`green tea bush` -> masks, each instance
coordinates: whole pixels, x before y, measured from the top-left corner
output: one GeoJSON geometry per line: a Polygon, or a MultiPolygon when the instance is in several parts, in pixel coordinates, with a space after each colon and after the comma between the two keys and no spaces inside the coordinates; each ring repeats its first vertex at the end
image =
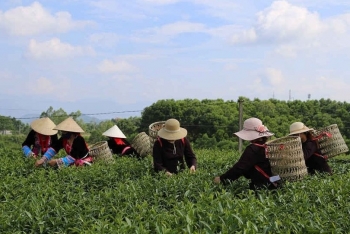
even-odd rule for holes
{"type": "Polygon", "coordinates": [[[198,160],[198,170],[193,175],[186,170],[172,177],[153,173],[151,156],[139,160],[135,158],[119,157],[114,164],[95,163],[90,167],[71,167],[57,170],[50,168],[34,168],[34,160],[24,158],[20,149],[1,147],[0,152],[0,233],[7,233],[348,233],[350,229],[348,220],[350,196],[350,159],[344,155],[330,159],[330,164],[335,173],[331,176],[323,175],[308,176],[302,181],[285,184],[283,188],[274,192],[262,190],[257,193],[248,190],[248,180],[243,177],[227,186],[216,185],[212,182],[214,177],[223,173],[237,161],[239,153],[226,150],[195,150],[198,160]]]}
{"type": "Polygon", "coordinates": [[[17,146],[20,150],[22,144],[24,141],[26,137],[26,135],[0,135],[0,148],[17,148],[17,146]]]}

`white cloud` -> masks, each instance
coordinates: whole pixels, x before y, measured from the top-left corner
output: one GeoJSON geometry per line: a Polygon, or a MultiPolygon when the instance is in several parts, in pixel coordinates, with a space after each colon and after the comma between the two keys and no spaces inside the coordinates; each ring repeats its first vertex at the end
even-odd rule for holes
{"type": "Polygon", "coordinates": [[[98,15],[99,17],[103,19],[110,18],[120,18],[128,20],[128,21],[133,20],[141,20],[147,18],[144,12],[146,10],[145,7],[140,6],[137,1],[126,1],[106,0],[90,0],[92,1],[88,1],[88,2],[94,9],[93,13],[98,15]]]}
{"type": "Polygon", "coordinates": [[[199,23],[195,23],[184,21],[179,21],[174,23],[162,25],[161,27],[155,27],[146,29],[142,31],[140,36],[134,38],[135,40],[140,41],[145,41],[155,43],[166,41],[177,36],[177,35],[185,33],[196,33],[201,32],[206,33],[208,32],[204,24],[199,23]]]}
{"type": "Polygon", "coordinates": [[[233,30],[233,34],[230,39],[233,44],[256,44],[264,46],[272,46],[272,51],[277,54],[290,58],[296,58],[300,55],[306,56],[312,54],[318,56],[322,53],[327,54],[333,52],[342,53],[350,48],[350,44],[346,42],[350,41],[350,14],[339,14],[327,18],[323,18],[316,12],[310,12],[307,8],[293,5],[285,1],[275,1],[267,8],[257,13],[256,21],[253,27],[239,30],[233,30]]]}
{"type": "Polygon", "coordinates": [[[183,21],[179,21],[181,22],[177,22],[169,24],[163,25],[164,26],[154,28],[149,30],[149,31],[154,32],[157,34],[169,36],[174,36],[182,33],[197,32],[203,32],[205,29],[205,25],[200,23],[195,23],[183,21]]]}
{"type": "Polygon", "coordinates": [[[282,45],[278,47],[277,47],[274,52],[278,54],[283,56],[284,57],[294,58],[297,57],[297,48],[295,46],[291,45],[282,45]]]}
{"type": "Polygon", "coordinates": [[[297,4],[302,4],[307,6],[324,8],[326,7],[339,6],[350,6],[350,2],[347,0],[289,0],[290,3],[297,4]]]}
{"type": "MultiPolygon", "coordinates": [[[[285,88],[286,89],[290,88],[288,83],[281,70],[272,67],[268,67],[257,73],[255,70],[253,70],[247,73],[243,83],[240,83],[240,89],[235,92],[240,96],[246,96],[252,98],[271,98],[275,93],[277,94],[285,92],[285,88]]],[[[298,82],[293,82],[293,86],[295,83],[299,84],[298,82]]]]}
{"type": "Polygon", "coordinates": [[[224,67],[225,70],[228,71],[233,71],[237,69],[238,67],[238,65],[236,64],[226,64],[224,67]]]}
{"type": "Polygon", "coordinates": [[[13,84],[17,84],[21,83],[21,79],[20,81],[18,74],[17,76],[14,72],[0,70],[0,74],[1,92],[2,94],[11,95],[16,95],[19,93],[18,89],[17,89],[12,88],[16,85],[13,84]]]}
{"type": "Polygon", "coordinates": [[[100,72],[105,73],[124,73],[132,72],[136,71],[136,68],[132,65],[129,63],[125,61],[118,61],[114,62],[106,59],[107,60],[102,61],[97,67],[100,72]]]}
{"type": "MultiPolygon", "coordinates": [[[[39,77],[39,78],[32,80],[26,80],[27,85],[23,87],[26,87],[25,94],[29,95],[32,94],[40,97],[49,95],[54,98],[61,101],[73,101],[74,97],[68,94],[72,92],[72,85],[70,79],[59,77],[61,78],[55,78],[39,77]]],[[[77,91],[77,89],[74,90],[77,91]]]]}
{"type": "Polygon", "coordinates": [[[157,55],[153,50],[152,52],[140,54],[124,54],[116,56],[117,60],[121,60],[134,61],[146,60],[148,61],[156,59],[160,57],[161,56],[157,55]]]}
{"type": "Polygon", "coordinates": [[[161,6],[174,4],[182,2],[188,2],[193,4],[194,5],[200,6],[201,7],[197,7],[198,11],[202,13],[203,14],[212,16],[225,19],[230,19],[234,18],[236,14],[232,14],[237,12],[237,10],[239,5],[233,1],[231,0],[214,0],[216,1],[210,0],[141,0],[141,2],[148,4],[155,5],[159,5],[161,6]]]}
{"type": "Polygon", "coordinates": [[[121,38],[115,33],[94,33],[96,34],[92,34],[89,36],[89,40],[93,43],[98,45],[99,46],[107,46],[107,47],[115,45],[119,40],[121,38]]]}
{"type": "Polygon", "coordinates": [[[210,0],[192,0],[195,4],[204,6],[203,12],[208,15],[209,15],[220,18],[231,20],[234,18],[236,18],[239,13],[237,10],[239,10],[238,6],[239,6],[235,1],[229,0],[214,0],[216,1],[210,0]]]}
{"type": "Polygon", "coordinates": [[[305,97],[301,99],[306,99],[307,95],[310,94],[312,99],[320,99],[322,98],[343,101],[349,101],[350,96],[348,91],[350,88],[350,84],[344,79],[338,77],[318,76],[319,77],[305,78],[300,78],[298,82],[291,82],[289,87],[292,93],[292,99],[300,99],[301,97],[305,97]]]}
{"type": "Polygon", "coordinates": [[[252,29],[245,30],[238,34],[232,36],[231,41],[232,43],[236,44],[243,43],[241,44],[248,43],[252,43],[256,41],[257,40],[257,36],[256,31],[254,28],[250,28],[252,29]]]}
{"type": "Polygon", "coordinates": [[[345,34],[349,32],[350,28],[350,13],[346,14],[340,15],[338,17],[334,17],[327,20],[326,23],[327,23],[326,26],[329,31],[333,31],[336,34],[345,34]]]}
{"type": "Polygon", "coordinates": [[[0,80],[2,84],[5,82],[10,81],[12,80],[12,76],[9,72],[1,71],[0,72],[0,80]]]}
{"type": "Polygon", "coordinates": [[[32,39],[29,44],[28,49],[27,56],[30,57],[37,59],[58,58],[72,57],[76,56],[89,55],[95,54],[92,48],[88,47],[74,46],[70,44],[61,42],[59,38],[54,38],[50,40],[43,42],[37,42],[36,40],[32,39]]]}
{"type": "Polygon", "coordinates": [[[224,25],[217,27],[208,29],[207,32],[209,34],[213,37],[221,38],[222,39],[226,40],[230,40],[231,36],[232,36],[232,32],[238,31],[241,28],[236,25],[224,25]]]}
{"type": "Polygon", "coordinates": [[[22,0],[8,0],[9,5],[10,4],[21,5],[22,4],[22,0]]]}
{"type": "Polygon", "coordinates": [[[55,84],[53,83],[48,79],[44,77],[40,77],[33,82],[28,85],[28,86],[30,93],[38,93],[38,91],[39,91],[41,95],[49,94],[53,94],[53,93],[55,90],[55,84]]]}
{"type": "Polygon", "coordinates": [[[259,40],[273,42],[286,42],[301,39],[312,39],[324,31],[325,27],[319,16],[316,12],[309,12],[306,8],[292,5],[285,1],[274,1],[271,6],[257,13],[257,19],[256,24],[252,29],[244,30],[239,34],[234,35],[232,39],[232,43],[251,43],[259,40]]]}
{"type": "Polygon", "coordinates": [[[280,70],[273,68],[266,68],[265,74],[267,79],[268,79],[269,83],[273,86],[277,86],[281,84],[282,84],[283,80],[284,80],[282,72],[280,70]]]}
{"type": "Polygon", "coordinates": [[[91,25],[92,21],[74,21],[69,13],[65,11],[55,12],[57,13],[52,14],[47,10],[38,2],[34,2],[28,6],[22,6],[11,9],[5,12],[0,11],[0,28],[2,31],[12,35],[24,36],[33,35],[44,33],[62,33],[67,32],[71,30],[84,27],[88,25],[91,25]]]}
{"type": "Polygon", "coordinates": [[[182,1],[180,0],[143,0],[144,2],[153,4],[164,5],[172,4],[182,1]]]}
{"type": "Polygon", "coordinates": [[[323,27],[318,14],[316,13],[310,12],[305,8],[291,5],[286,1],[275,1],[270,7],[258,13],[257,25],[256,29],[261,36],[268,38],[274,38],[278,40],[289,40],[294,38],[307,37],[313,37],[321,32],[323,27]]]}
{"type": "Polygon", "coordinates": [[[225,58],[225,59],[220,58],[218,59],[210,59],[209,62],[215,63],[222,64],[223,69],[226,71],[232,71],[237,70],[238,66],[238,63],[241,62],[240,60],[236,59],[229,59],[225,58]]]}

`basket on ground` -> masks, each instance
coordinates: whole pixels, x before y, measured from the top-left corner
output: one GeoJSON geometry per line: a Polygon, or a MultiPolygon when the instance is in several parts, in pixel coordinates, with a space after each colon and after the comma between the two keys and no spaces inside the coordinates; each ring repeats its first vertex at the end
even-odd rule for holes
{"type": "Polygon", "coordinates": [[[348,147],[345,142],[341,134],[337,125],[338,124],[332,124],[332,125],[319,129],[312,131],[312,135],[316,138],[318,139],[318,141],[322,155],[327,155],[329,159],[330,158],[349,151],[348,147]]]}
{"type": "Polygon", "coordinates": [[[157,139],[158,135],[158,131],[162,128],[165,123],[165,121],[157,121],[159,122],[155,122],[149,125],[149,135],[151,148],[153,148],[153,145],[154,143],[157,139]]]}
{"type": "Polygon", "coordinates": [[[95,161],[104,161],[108,163],[113,163],[115,160],[109,147],[107,141],[101,141],[103,142],[98,142],[90,146],[89,147],[89,155],[93,157],[95,161]]]}
{"type": "Polygon", "coordinates": [[[279,175],[282,181],[295,181],[302,180],[308,174],[307,169],[304,158],[300,137],[290,136],[279,138],[273,140],[266,143],[267,147],[267,157],[269,158],[273,175],[279,175]]]}
{"type": "Polygon", "coordinates": [[[151,153],[150,141],[150,137],[144,132],[140,132],[142,133],[137,134],[133,140],[131,144],[131,145],[141,157],[145,157],[149,154],[151,153]]]}

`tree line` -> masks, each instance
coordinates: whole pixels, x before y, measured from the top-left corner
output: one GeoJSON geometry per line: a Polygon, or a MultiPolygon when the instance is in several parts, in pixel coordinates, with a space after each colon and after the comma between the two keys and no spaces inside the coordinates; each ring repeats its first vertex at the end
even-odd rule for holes
{"type": "MultiPolygon", "coordinates": [[[[190,99],[176,100],[172,99],[160,100],[145,108],[142,112],[140,117],[118,118],[103,121],[99,123],[86,123],[81,120],[82,113],[79,110],[71,113],[67,113],[61,108],[55,111],[51,106],[47,110],[41,113],[40,117],[49,117],[57,124],[69,116],[72,116],[85,131],[89,144],[107,139],[101,134],[115,124],[123,131],[130,141],[140,132],[149,132],[149,125],[155,122],[164,121],[170,118],[175,118],[179,120],[182,126],[188,130],[188,136],[196,148],[217,148],[230,149],[238,147],[238,139],[232,134],[239,130],[239,101],[241,101],[243,108],[243,120],[252,117],[260,118],[270,131],[274,132],[276,137],[282,137],[288,134],[290,124],[296,121],[304,122],[308,127],[319,128],[325,127],[333,124],[337,124],[339,129],[347,143],[349,143],[350,135],[350,103],[327,99],[300,101],[301,100],[285,101],[274,99],[265,100],[255,99],[251,100],[245,97],[240,97],[238,101],[218,99],[213,100],[209,99],[197,100],[199,99],[190,99]]],[[[24,134],[30,130],[29,126],[14,118],[0,116],[0,128],[16,131],[19,127],[24,134]]]]}

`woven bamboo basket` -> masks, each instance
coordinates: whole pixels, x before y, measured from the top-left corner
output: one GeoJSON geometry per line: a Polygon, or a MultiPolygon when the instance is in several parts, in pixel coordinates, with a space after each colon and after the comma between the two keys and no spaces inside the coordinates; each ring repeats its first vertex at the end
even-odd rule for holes
{"type": "Polygon", "coordinates": [[[150,136],[149,135],[149,140],[151,149],[153,149],[153,146],[157,139],[158,138],[154,138],[150,136]]]}
{"type": "Polygon", "coordinates": [[[90,155],[97,161],[104,161],[108,163],[114,163],[115,161],[115,160],[109,147],[107,141],[101,141],[103,142],[98,142],[94,144],[89,147],[89,155],[90,155]]]}
{"type": "Polygon", "coordinates": [[[142,133],[137,134],[133,140],[131,144],[131,145],[141,157],[145,157],[149,154],[151,153],[150,141],[150,137],[144,132],[140,132],[142,133]]]}
{"type": "Polygon", "coordinates": [[[300,137],[290,136],[279,138],[273,140],[266,143],[267,147],[267,157],[269,158],[273,175],[279,175],[282,181],[290,181],[290,182],[302,180],[308,173],[303,154],[301,141],[300,137]]]}
{"type": "Polygon", "coordinates": [[[337,125],[338,124],[332,124],[332,125],[319,129],[312,131],[312,135],[320,140],[318,140],[318,141],[322,155],[327,155],[329,159],[330,158],[349,151],[348,147],[345,142],[341,134],[337,125]]]}
{"type": "Polygon", "coordinates": [[[149,131],[150,145],[152,149],[154,144],[154,143],[157,139],[158,135],[158,131],[162,128],[165,123],[165,121],[157,121],[159,122],[155,122],[149,125],[149,131]]]}

